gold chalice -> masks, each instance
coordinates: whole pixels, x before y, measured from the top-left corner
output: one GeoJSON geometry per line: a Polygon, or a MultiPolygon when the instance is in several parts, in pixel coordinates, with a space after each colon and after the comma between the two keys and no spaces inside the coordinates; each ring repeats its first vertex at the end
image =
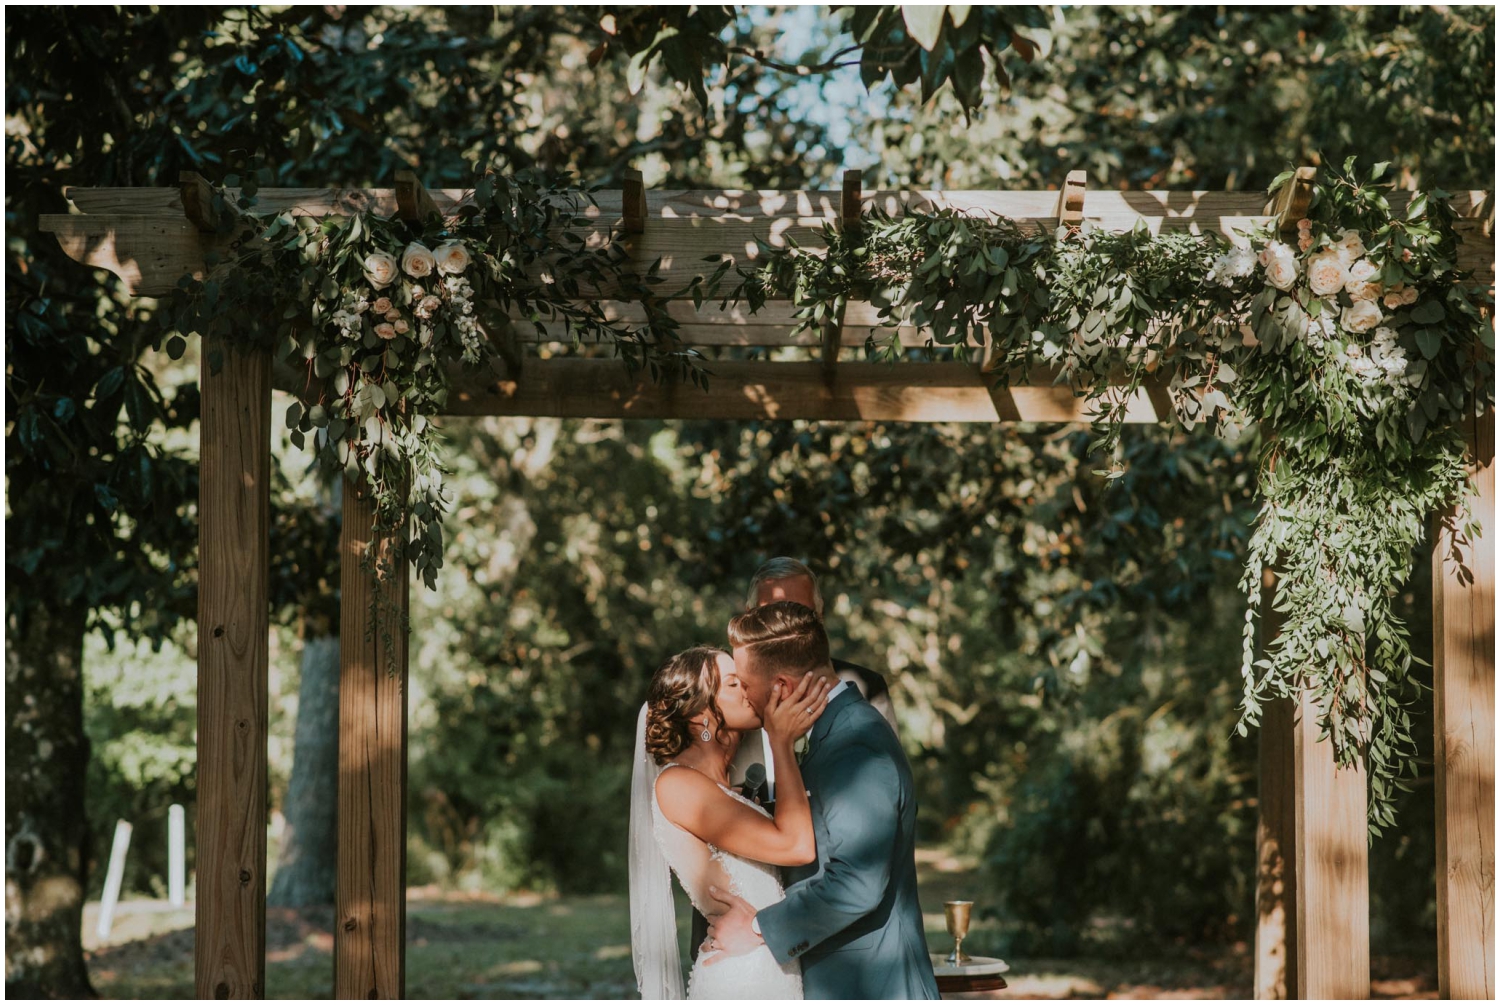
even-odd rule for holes
{"type": "Polygon", "coordinates": [[[947,932],[955,938],[955,949],[946,959],[950,965],[961,966],[970,962],[970,957],[962,952],[961,945],[969,930],[971,912],[973,901],[950,901],[944,903],[946,926],[947,932]]]}

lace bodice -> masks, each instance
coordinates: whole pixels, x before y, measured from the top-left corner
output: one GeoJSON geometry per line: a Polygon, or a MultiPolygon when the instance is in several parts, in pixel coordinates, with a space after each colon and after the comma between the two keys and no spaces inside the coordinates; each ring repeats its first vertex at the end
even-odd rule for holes
{"type": "MultiPolygon", "coordinates": [[[[668,820],[660,809],[653,790],[652,796],[653,828],[666,860],[696,908],[706,915],[718,913],[722,908],[715,904],[708,895],[708,886],[726,884],[729,890],[749,903],[758,910],[780,901],[785,893],[775,867],[732,854],[700,839],[668,820]]],[[[720,790],[769,819],[771,815],[762,807],[730,788],[720,785],[720,790]]],[[[663,771],[673,768],[691,769],[673,762],[663,767],[663,771]]]]}

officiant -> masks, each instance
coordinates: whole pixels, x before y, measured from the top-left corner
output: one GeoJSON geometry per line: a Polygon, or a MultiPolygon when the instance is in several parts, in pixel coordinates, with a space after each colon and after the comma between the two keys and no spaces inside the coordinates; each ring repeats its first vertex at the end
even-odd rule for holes
{"type": "MultiPolygon", "coordinates": [[[[824,618],[824,605],[816,574],[804,563],[790,557],[775,557],[763,563],[753,576],[748,591],[746,610],[781,601],[790,601],[812,608],[821,622],[824,618]]],[[[745,796],[774,811],[775,767],[761,733],[745,734],[729,775],[745,796]]],[[[886,680],[876,671],[835,657],[830,660],[840,679],[849,683],[885,718],[893,730],[898,730],[886,680]]],[[[691,956],[694,961],[707,934],[707,920],[694,908],[692,912],[691,956]]]]}

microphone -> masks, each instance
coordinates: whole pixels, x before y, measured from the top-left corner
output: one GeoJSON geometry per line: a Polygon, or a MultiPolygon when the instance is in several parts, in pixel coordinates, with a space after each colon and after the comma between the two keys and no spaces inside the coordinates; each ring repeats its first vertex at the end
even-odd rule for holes
{"type": "Polygon", "coordinates": [[[748,798],[763,802],[768,794],[766,785],[767,775],[765,765],[759,762],[754,762],[747,767],[742,785],[742,790],[748,798]]]}

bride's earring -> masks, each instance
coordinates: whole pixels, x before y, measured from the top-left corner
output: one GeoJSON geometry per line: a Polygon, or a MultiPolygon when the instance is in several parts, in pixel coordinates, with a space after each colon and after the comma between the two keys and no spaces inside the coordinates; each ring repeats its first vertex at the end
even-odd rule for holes
{"type": "Polygon", "coordinates": [[[704,742],[708,742],[712,739],[711,732],[705,724],[700,734],[700,739],[704,742]]]}

